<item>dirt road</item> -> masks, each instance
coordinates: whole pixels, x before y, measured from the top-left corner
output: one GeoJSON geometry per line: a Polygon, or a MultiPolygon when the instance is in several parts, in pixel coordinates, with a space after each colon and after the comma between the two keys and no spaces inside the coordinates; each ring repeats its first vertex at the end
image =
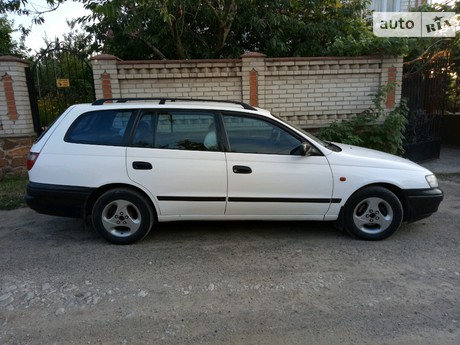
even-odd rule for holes
{"type": "Polygon", "coordinates": [[[334,229],[329,223],[179,223],[162,225],[141,243],[129,246],[110,245],[76,220],[39,215],[28,209],[0,212],[0,344],[393,344],[460,344],[460,176],[443,176],[440,183],[447,196],[438,213],[417,223],[406,225],[390,238],[379,243],[354,240],[334,229]]]}

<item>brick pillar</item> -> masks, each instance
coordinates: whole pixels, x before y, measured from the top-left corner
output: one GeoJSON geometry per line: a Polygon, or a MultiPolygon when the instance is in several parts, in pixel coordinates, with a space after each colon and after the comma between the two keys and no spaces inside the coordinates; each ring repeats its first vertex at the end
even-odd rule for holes
{"type": "Polygon", "coordinates": [[[254,69],[250,71],[249,82],[250,80],[249,88],[250,98],[249,96],[250,101],[250,105],[254,106],[258,106],[259,105],[258,94],[258,78],[257,71],[254,69]]]}
{"type": "Polygon", "coordinates": [[[26,162],[28,152],[35,138],[31,109],[28,92],[25,70],[29,63],[14,56],[0,56],[0,181],[5,174],[26,174],[26,162]]]}
{"type": "Polygon", "coordinates": [[[26,136],[34,135],[34,131],[31,108],[29,98],[25,70],[28,66],[28,62],[13,56],[0,56],[0,137],[19,136],[25,135],[26,136]]]}
{"type": "Polygon", "coordinates": [[[115,98],[122,97],[118,76],[118,72],[117,63],[121,60],[115,56],[108,54],[102,54],[91,58],[91,62],[93,67],[93,76],[95,84],[95,88],[96,98],[115,98]]]}
{"type": "Polygon", "coordinates": [[[18,119],[18,115],[19,115],[17,111],[16,102],[13,86],[13,81],[11,76],[6,73],[5,74],[1,79],[3,83],[3,87],[5,95],[6,102],[7,108],[7,114],[10,120],[15,121],[18,119]]]}
{"type": "Polygon", "coordinates": [[[403,73],[403,57],[386,57],[382,59],[382,64],[380,81],[380,85],[384,87],[389,84],[395,85],[394,89],[387,94],[386,108],[390,110],[399,105],[401,100],[402,75],[403,73]]]}
{"type": "MultiPolygon", "coordinates": [[[[395,107],[395,88],[392,88],[388,93],[387,95],[386,106],[387,110],[395,107]]],[[[393,66],[388,68],[388,83],[393,84],[393,86],[396,81],[396,68],[393,66]]]]}
{"type": "Polygon", "coordinates": [[[103,98],[113,98],[113,96],[111,84],[111,77],[109,73],[105,72],[101,75],[101,77],[103,98]]]}
{"type": "Polygon", "coordinates": [[[265,55],[260,53],[252,52],[248,52],[241,56],[242,62],[242,100],[254,106],[264,107],[265,101],[265,74],[266,70],[265,61],[265,55]]]}

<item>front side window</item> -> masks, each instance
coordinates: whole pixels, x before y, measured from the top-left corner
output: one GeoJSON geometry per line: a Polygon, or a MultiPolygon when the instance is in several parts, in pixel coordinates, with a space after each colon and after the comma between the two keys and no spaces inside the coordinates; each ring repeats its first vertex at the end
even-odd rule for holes
{"type": "Polygon", "coordinates": [[[117,146],[122,145],[123,138],[129,121],[133,115],[133,111],[122,110],[102,110],[85,113],[78,117],[71,126],[66,134],[65,139],[66,142],[98,145],[108,145],[117,146]]]}
{"type": "Polygon", "coordinates": [[[271,154],[287,155],[294,154],[301,144],[300,140],[282,128],[275,124],[268,121],[256,118],[234,115],[224,115],[224,121],[229,142],[231,152],[248,153],[271,154]]]}
{"type": "Polygon", "coordinates": [[[203,112],[186,112],[179,111],[173,112],[159,113],[156,131],[154,141],[154,148],[188,150],[211,151],[219,150],[218,145],[215,122],[215,118],[213,113],[203,112]]]}

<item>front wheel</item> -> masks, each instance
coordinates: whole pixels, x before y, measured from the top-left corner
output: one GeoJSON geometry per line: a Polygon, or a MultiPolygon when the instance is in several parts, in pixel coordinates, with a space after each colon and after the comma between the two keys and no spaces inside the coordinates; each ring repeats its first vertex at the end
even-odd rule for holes
{"type": "Polygon", "coordinates": [[[154,214],[149,202],[142,194],[130,189],[121,188],[107,191],[98,198],[95,203],[92,212],[92,222],[97,232],[107,240],[112,243],[117,244],[131,244],[143,238],[148,234],[152,227],[154,222],[154,214]]]}
{"type": "Polygon", "coordinates": [[[394,193],[383,187],[375,186],[364,188],[358,191],[350,197],[345,206],[345,226],[347,231],[352,235],[367,240],[381,240],[386,238],[393,234],[401,225],[403,218],[403,208],[399,199],[394,193]]]}

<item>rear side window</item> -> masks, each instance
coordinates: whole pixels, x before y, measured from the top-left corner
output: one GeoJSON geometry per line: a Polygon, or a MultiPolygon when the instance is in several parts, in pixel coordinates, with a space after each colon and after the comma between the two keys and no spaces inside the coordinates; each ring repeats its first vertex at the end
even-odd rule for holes
{"type": "Polygon", "coordinates": [[[215,118],[214,113],[202,112],[185,112],[179,111],[175,112],[159,113],[154,144],[154,148],[187,150],[210,151],[215,151],[219,149],[216,131],[215,118]]]}
{"type": "Polygon", "coordinates": [[[69,129],[65,137],[66,142],[86,144],[119,146],[122,145],[124,136],[129,122],[133,116],[134,111],[128,110],[102,110],[85,113],[78,117],[69,129]]]}

